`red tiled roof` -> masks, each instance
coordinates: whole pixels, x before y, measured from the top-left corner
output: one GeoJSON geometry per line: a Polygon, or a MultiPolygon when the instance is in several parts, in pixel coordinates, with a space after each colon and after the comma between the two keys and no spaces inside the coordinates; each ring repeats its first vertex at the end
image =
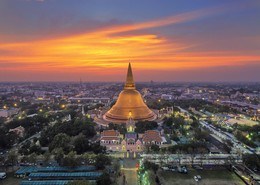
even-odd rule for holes
{"type": "Polygon", "coordinates": [[[101,133],[101,137],[118,137],[119,136],[119,132],[116,130],[105,130],[101,133]]]}
{"type": "Polygon", "coordinates": [[[110,140],[108,141],[115,140],[119,140],[119,137],[103,137],[99,140],[108,140],[106,141],[110,140]]]}
{"type": "Polygon", "coordinates": [[[162,139],[160,135],[159,131],[153,130],[149,130],[145,132],[143,136],[143,141],[146,142],[151,142],[153,141],[158,142],[162,142],[162,139]]]}

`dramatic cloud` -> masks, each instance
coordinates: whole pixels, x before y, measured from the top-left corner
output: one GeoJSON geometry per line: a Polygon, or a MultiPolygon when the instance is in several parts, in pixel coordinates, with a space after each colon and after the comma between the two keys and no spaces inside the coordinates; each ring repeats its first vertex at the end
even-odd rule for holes
{"type": "MultiPolygon", "coordinates": [[[[153,77],[151,70],[155,74],[164,74],[158,79],[164,81],[181,80],[175,75],[169,75],[173,72],[186,80],[203,79],[205,75],[200,74],[202,78],[194,77],[194,73],[198,76],[200,70],[204,70],[206,75],[217,74],[219,69],[227,68],[226,73],[238,71],[234,69],[243,69],[244,66],[260,67],[260,55],[255,53],[244,52],[242,45],[240,50],[234,49],[224,49],[212,50],[210,47],[220,47],[222,43],[224,48],[227,44],[219,42],[219,38],[211,38],[211,42],[209,40],[201,42],[203,35],[196,41],[196,35],[191,39],[186,39],[182,36],[178,36],[178,33],[169,33],[173,26],[199,20],[199,19],[227,12],[229,7],[221,6],[217,6],[217,8],[206,8],[168,16],[162,18],[145,21],[141,21],[124,24],[109,24],[99,28],[87,30],[83,33],[76,33],[65,36],[46,38],[15,42],[13,41],[7,41],[0,43],[0,81],[17,80],[74,80],[82,76],[91,81],[102,80],[102,78],[107,81],[116,80],[125,72],[126,64],[129,60],[133,62],[133,66],[138,72],[142,73],[139,80],[147,80],[153,77]],[[161,31],[157,31],[167,26],[172,27],[161,31]],[[208,44],[210,45],[209,49],[204,46],[208,44]]],[[[259,35],[256,37],[241,38],[244,43],[252,43],[253,38],[259,39],[259,35]]],[[[218,81],[218,75],[212,75],[215,77],[208,79],[218,81]]],[[[234,80],[227,74],[228,80],[234,80]]],[[[251,47],[258,48],[257,43],[251,47]]],[[[224,76],[225,71],[221,70],[222,76],[224,76]]]]}

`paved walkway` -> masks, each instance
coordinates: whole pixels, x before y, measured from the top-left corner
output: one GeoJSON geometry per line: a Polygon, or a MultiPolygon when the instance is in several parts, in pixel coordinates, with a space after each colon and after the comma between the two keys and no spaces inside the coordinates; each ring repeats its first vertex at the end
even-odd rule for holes
{"type": "MultiPolygon", "coordinates": [[[[122,171],[125,176],[126,183],[125,184],[128,185],[135,185],[139,184],[137,182],[137,170],[136,166],[137,160],[135,159],[123,159],[123,166],[122,171]]],[[[123,177],[121,180],[122,180],[122,185],[124,184],[123,181],[123,177]]]]}

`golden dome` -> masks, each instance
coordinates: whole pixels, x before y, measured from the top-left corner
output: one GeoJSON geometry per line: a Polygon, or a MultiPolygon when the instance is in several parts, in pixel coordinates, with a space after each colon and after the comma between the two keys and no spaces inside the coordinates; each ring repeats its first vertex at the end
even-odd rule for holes
{"type": "Polygon", "coordinates": [[[156,119],[156,116],[154,112],[150,110],[144,102],[142,97],[140,93],[136,90],[132,73],[131,64],[129,63],[126,81],[124,88],[124,90],[120,93],[117,101],[115,105],[104,115],[104,119],[110,122],[119,123],[125,123],[130,117],[134,120],[140,121],[143,120],[148,120],[150,121],[156,119]]]}

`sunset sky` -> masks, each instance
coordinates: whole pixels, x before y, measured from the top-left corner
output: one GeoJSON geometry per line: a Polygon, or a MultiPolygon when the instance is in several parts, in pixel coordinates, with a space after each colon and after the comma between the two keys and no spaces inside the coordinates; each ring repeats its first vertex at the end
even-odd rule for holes
{"type": "Polygon", "coordinates": [[[124,81],[128,63],[131,62],[136,81],[239,81],[260,81],[260,0],[138,0],[0,0],[0,81],[79,81],[80,77],[84,81],[124,81]]]}

